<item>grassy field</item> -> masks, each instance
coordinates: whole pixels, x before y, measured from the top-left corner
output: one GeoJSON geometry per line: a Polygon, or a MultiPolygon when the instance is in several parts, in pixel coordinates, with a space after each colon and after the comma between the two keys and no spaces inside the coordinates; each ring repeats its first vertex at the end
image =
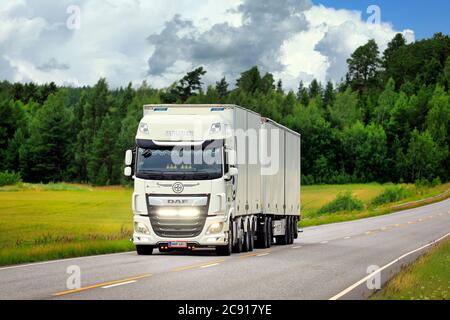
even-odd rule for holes
{"type": "MultiPolygon", "coordinates": [[[[131,188],[113,187],[96,188],[82,185],[66,184],[61,183],[45,185],[22,184],[15,186],[0,187],[0,265],[4,265],[97,254],[119,252],[135,249],[129,239],[132,235],[131,188]]],[[[335,198],[338,193],[349,190],[366,205],[384,190],[385,186],[377,184],[357,184],[340,186],[307,186],[302,188],[302,207],[303,217],[302,226],[307,226],[356,219],[391,212],[391,209],[383,207],[377,210],[367,209],[361,212],[343,212],[331,214],[318,215],[317,210],[335,198]]],[[[438,194],[450,188],[450,184],[432,188],[426,188],[401,202],[409,201],[438,194]]]]}
{"type": "MultiPolygon", "coordinates": [[[[383,192],[388,185],[375,184],[326,185],[310,186],[303,186],[301,192],[302,214],[302,219],[301,226],[305,227],[340,222],[370,217],[390,213],[397,210],[392,207],[400,204],[436,196],[450,189],[450,183],[444,184],[434,187],[416,187],[413,185],[405,185],[403,186],[412,192],[411,196],[395,203],[390,203],[379,207],[375,207],[371,205],[372,200],[383,192]],[[364,202],[365,208],[363,211],[355,212],[342,212],[327,214],[319,214],[317,213],[320,208],[334,199],[337,195],[350,190],[354,197],[364,202]]],[[[412,207],[417,205],[410,205],[412,207]]]]}
{"type": "Polygon", "coordinates": [[[132,234],[132,214],[130,204],[131,190],[119,187],[113,188],[94,188],[76,185],[55,184],[46,186],[26,184],[20,187],[15,186],[0,188],[0,265],[12,264],[70,257],[123,251],[133,249],[132,245],[128,240],[132,234]]]}
{"type": "Polygon", "coordinates": [[[450,299],[450,239],[447,239],[404,270],[396,276],[380,291],[370,298],[377,300],[446,300],[450,299]]]}

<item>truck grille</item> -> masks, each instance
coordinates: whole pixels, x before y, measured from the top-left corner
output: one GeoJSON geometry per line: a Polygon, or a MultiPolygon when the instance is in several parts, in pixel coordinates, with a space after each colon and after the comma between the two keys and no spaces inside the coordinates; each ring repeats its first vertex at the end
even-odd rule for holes
{"type": "MultiPolygon", "coordinates": [[[[191,238],[200,235],[204,227],[208,213],[209,201],[208,201],[207,205],[203,206],[188,207],[191,208],[199,209],[199,215],[195,217],[166,217],[158,215],[158,211],[161,207],[151,205],[147,201],[149,216],[153,231],[160,237],[167,238],[191,238]]],[[[178,210],[183,208],[178,207],[164,206],[164,210],[178,210]]]]}

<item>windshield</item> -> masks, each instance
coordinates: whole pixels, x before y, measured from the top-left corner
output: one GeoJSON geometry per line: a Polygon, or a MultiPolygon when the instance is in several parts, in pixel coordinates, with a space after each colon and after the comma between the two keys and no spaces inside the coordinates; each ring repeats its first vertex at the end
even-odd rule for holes
{"type": "Polygon", "coordinates": [[[136,177],[151,180],[204,180],[217,179],[223,177],[223,141],[211,141],[199,146],[175,147],[154,146],[147,148],[137,148],[137,154],[136,177]]]}

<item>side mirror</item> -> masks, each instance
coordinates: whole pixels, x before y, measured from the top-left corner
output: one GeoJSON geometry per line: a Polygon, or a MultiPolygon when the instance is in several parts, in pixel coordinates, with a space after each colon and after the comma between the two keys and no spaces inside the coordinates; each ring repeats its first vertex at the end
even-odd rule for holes
{"type": "Polygon", "coordinates": [[[238,169],[234,167],[230,167],[229,170],[228,174],[232,177],[235,176],[239,175],[238,174],[238,169]]]}
{"type": "Polygon", "coordinates": [[[228,150],[226,151],[227,157],[227,161],[229,166],[236,166],[237,162],[237,155],[235,150],[228,150]]]}
{"type": "Polygon", "coordinates": [[[133,161],[133,154],[132,150],[127,150],[125,156],[125,165],[127,166],[131,166],[133,161]]]}
{"type": "Polygon", "coordinates": [[[234,167],[230,167],[228,173],[226,173],[225,178],[225,180],[230,180],[233,176],[237,176],[238,174],[238,169],[234,167]]]}
{"type": "Polygon", "coordinates": [[[127,177],[131,177],[132,173],[132,168],[130,167],[125,167],[124,170],[124,175],[127,177]]]}

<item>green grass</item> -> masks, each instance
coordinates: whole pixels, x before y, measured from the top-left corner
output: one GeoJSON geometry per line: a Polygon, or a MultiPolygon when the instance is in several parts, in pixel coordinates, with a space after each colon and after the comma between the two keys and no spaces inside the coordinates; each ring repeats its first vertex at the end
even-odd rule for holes
{"type": "Polygon", "coordinates": [[[450,239],[447,239],[437,246],[428,253],[406,268],[391,280],[387,284],[383,289],[372,296],[371,299],[378,300],[446,300],[450,299],[450,239]]]}
{"type": "Polygon", "coordinates": [[[78,185],[56,184],[54,185],[31,185],[17,186],[18,191],[6,191],[4,186],[0,195],[0,265],[96,254],[116,252],[133,249],[132,243],[128,241],[132,234],[131,189],[118,187],[104,188],[96,188],[78,185]]]}
{"type": "MultiPolygon", "coordinates": [[[[376,207],[372,203],[375,199],[384,193],[386,189],[392,188],[392,184],[383,185],[374,183],[374,184],[327,185],[308,186],[302,187],[301,197],[302,207],[302,220],[300,224],[303,227],[327,224],[347,221],[371,217],[391,213],[401,209],[397,209],[393,206],[414,201],[424,199],[438,195],[450,189],[450,183],[444,184],[434,187],[417,187],[413,185],[403,185],[403,187],[410,191],[410,195],[396,202],[386,204],[376,207]],[[349,192],[357,199],[363,202],[364,210],[360,211],[343,211],[334,213],[320,214],[319,210],[336,199],[339,194],[344,194],[349,192]]],[[[424,204],[416,204],[401,208],[403,210],[424,204]]],[[[432,199],[429,203],[438,201],[443,199],[432,199]]]]}

